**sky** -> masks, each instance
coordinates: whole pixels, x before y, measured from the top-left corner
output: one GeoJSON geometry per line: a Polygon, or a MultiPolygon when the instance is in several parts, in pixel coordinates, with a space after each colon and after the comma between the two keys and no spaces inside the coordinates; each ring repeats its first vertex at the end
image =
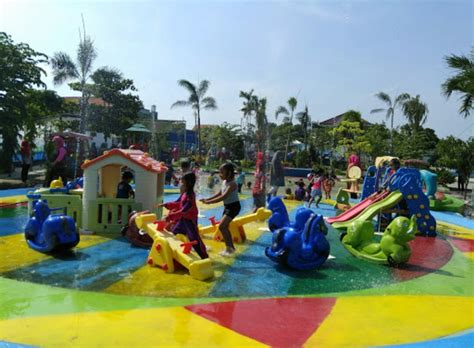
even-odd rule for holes
{"type": "MultiPolygon", "coordinates": [[[[0,0],[0,31],[5,31],[17,42],[25,42],[34,49],[50,56],[59,51],[64,51],[75,57],[83,14],[87,33],[93,39],[98,52],[94,67],[110,66],[119,69],[125,77],[133,79],[146,109],[155,104],[161,119],[185,119],[189,129],[195,125],[190,108],[169,108],[175,101],[188,98],[187,91],[177,84],[178,79],[187,79],[194,83],[207,78],[211,83],[208,94],[216,99],[219,110],[202,112],[201,119],[202,124],[240,123],[242,102],[238,92],[253,89],[258,96],[267,98],[267,113],[270,121],[274,121],[275,110],[293,96],[298,98],[297,112],[307,105],[313,121],[322,121],[351,109],[358,110],[369,122],[381,122],[385,120],[384,114],[370,114],[371,109],[385,106],[373,96],[381,90],[393,97],[404,92],[418,96],[428,105],[429,113],[425,127],[433,128],[440,137],[451,135],[465,139],[474,135],[474,114],[465,120],[458,112],[459,105],[458,94],[448,100],[441,92],[441,84],[454,73],[446,65],[444,57],[451,54],[467,55],[474,43],[473,2],[453,0],[441,1],[391,1],[383,0],[361,1],[209,1],[205,0],[161,1],[96,1],[54,0],[46,1],[0,0]]],[[[44,79],[50,89],[54,89],[62,96],[76,95],[67,85],[53,86],[51,68],[45,67],[48,74],[44,79]]],[[[396,127],[406,122],[399,110],[394,121],[396,127]]]]}

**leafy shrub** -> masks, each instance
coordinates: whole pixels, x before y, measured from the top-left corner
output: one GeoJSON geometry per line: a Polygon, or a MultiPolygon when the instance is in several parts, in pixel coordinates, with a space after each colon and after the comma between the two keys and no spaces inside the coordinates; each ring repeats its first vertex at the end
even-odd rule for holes
{"type": "Polygon", "coordinates": [[[248,160],[244,159],[240,161],[240,166],[243,168],[250,168],[255,166],[255,162],[250,160],[248,160]]]}
{"type": "Polygon", "coordinates": [[[296,167],[301,168],[305,168],[309,166],[310,166],[310,155],[308,151],[300,151],[296,154],[295,159],[295,163],[296,167]]]}
{"type": "Polygon", "coordinates": [[[451,184],[455,182],[455,175],[452,174],[449,170],[444,168],[440,168],[440,169],[435,170],[436,175],[437,173],[438,179],[438,184],[446,186],[446,185],[451,184]]]}

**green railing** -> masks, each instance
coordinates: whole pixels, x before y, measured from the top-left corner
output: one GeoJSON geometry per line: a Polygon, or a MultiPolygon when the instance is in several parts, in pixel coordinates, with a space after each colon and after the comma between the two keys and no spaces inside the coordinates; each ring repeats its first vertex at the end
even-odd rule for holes
{"type": "MultiPolygon", "coordinates": [[[[73,218],[78,228],[82,228],[82,199],[80,195],[76,195],[55,193],[49,193],[49,190],[42,190],[48,193],[42,193],[40,189],[34,192],[41,195],[41,199],[47,201],[49,208],[53,209],[56,208],[63,208],[62,212],[67,215],[73,218]]],[[[32,199],[29,199],[29,212],[31,216],[32,210],[32,199]]],[[[59,212],[54,210],[53,214],[57,214],[59,212]]]]}
{"type": "Polygon", "coordinates": [[[89,225],[88,229],[95,232],[120,232],[121,228],[128,222],[128,215],[133,211],[138,211],[142,210],[142,203],[137,203],[132,199],[102,198],[98,198],[98,199],[90,201],[88,207],[89,225]]]}

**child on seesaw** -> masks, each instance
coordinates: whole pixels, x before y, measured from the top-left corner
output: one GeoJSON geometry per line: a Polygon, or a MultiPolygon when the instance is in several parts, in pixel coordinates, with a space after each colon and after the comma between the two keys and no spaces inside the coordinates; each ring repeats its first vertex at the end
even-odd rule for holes
{"type": "Polygon", "coordinates": [[[183,175],[181,179],[181,188],[180,186],[181,195],[177,201],[160,204],[156,207],[166,207],[169,211],[166,220],[174,224],[172,231],[175,235],[180,233],[186,235],[189,241],[192,242],[196,241],[197,243],[193,245],[194,249],[202,259],[208,258],[205,246],[199,234],[198,225],[198,210],[195,197],[194,188],[196,180],[196,175],[191,172],[183,175]]]}
{"type": "Polygon", "coordinates": [[[225,257],[231,256],[235,253],[235,249],[229,227],[230,222],[238,215],[241,209],[238,193],[238,188],[234,178],[234,165],[231,163],[225,163],[220,167],[219,172],[222,182],[223,180],[221,191],[215,195],[209,198],[200,200],[205,204],[211,204],[223,201],[224,205],[224,209],[223,216],[219,225],[220,230],[227,248],[219,254],[225,257]]]}

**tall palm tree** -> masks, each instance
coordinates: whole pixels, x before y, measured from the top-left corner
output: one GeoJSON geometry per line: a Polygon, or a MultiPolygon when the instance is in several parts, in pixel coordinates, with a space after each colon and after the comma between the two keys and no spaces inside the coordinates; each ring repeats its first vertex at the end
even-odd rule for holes
{"type": "Polygon", "coordinates": [[[466,118],[470,115],[470,111],[473,109],[474,87],[474,49],[472,49],[468,57],[464,56],[459,56],[453,55],[445,57],[445,60],[450,68],[454,69],[458,73],[455,75],[447,79],[442,85],[442,91],[448,99],[454,91],[461,94],[461,105],[459,112],[466,118]]]}
{"type": "Polygon", "coordinates": [[[306,104],[305,107],[304,111],[297,113],[296,116],[300,123],[303,129],[304,138],[305,150],[306,152],[307,148],[307,138],[308,128],[311,123],[311,117],[309,114],[308,106],[306,104]]]}
{"type": "Polygon", "coordinates": [[[182,79],[178,81],[178,85],[182,86],[184,88],[189,92],[189,96],[187,100],[179,100],[172,104],[171,107],[172,108],[180,106],[190,106],[195,111],[195,115],[197,120],[198,140],[198,145],[199,157],[201,154],[201,120],[200,118],[201,114],[201,110],[216,110],[217,106],[216,102],[214,98],[209,96],[205,97],[205,95],[209,88],[210,82],[207,80],[200,81],[197,85],[195,85],[187,80],[182,79]]]}
{"type": "Polygon", "coordinates": [[[243,106],[240,110],[243,114],[242,121],[241,120],[242,127],[242,131],[244,135],[244,156],[247,160],[248,153],[247,149],[247,145],[251,138],[252,119],[252,115],[256,112],[256,108],[258,100],[257,96],[253,94],[254,90],[253,89],[248,92],[240,91],[239,97],[244,99],[243,106]]]}
{"type": "Polygon", "coordinates": [[[418,132],[422,127],[422,126],[426,121],[429,110],[428,109],[427,104],[422,102],[419,95],[415,96],[417,97],[412,97],[403,103],[402,108],[404,114],[408,121],[408,122],[414,133],[418,132]]]}
{"type": "Polygon", "coordinates": [[[92,74],[92,65],[97,56],[97,53],[92,40],[85,32],[85,28],[82,36],[80,33],[80,40],[75,61],[65,52],[56,52],[51,60],[51,64],[53,71],[53,83],[56,85],[60,85],[69,80],[75,80],[75,83],[70,84],[71,88],[81,91],[80,112],[80,132],[84,134],[88,102],[91,93],[88,89],[87,82],[92,74]]]}
{"type": "Polygon", "coordinates": [[[260,98],[256,97],[255,102],[256,100],[256,115],[255,113],[256,121],[256,135],[258,147],[259,151],[264,151],[265,144],[265,140],[269,139],[269,134],[267,133],[268,129],[268,121],[266,113],[267,98],[260,98]]]}
{"type": "Polygon", "coordinates": [[[375,96],[387,105],[387,108],[380,108],[371,110],[370,113],[375,113],[386,112],[386,119],[389,120],[390,118],[390,137],[391,149],[393,153],[393,123],[395,111],[397,108],[402,106],[403,102],[409,99],[410,95],[406,93],[403,93],[394,98],[393,103],[392,100],[388,94],[384,92],[378,92],[375,96]]]}
{"type": "Polygon", "coordinates": [[[296,108],[297,104],[297,99],[294,97],[290,97],[287,103],[289,107],[290,111],[284,106],[279,106],[275,113],[275,118],[278,119],[279,114],[290,115],[290,119],[289,120],[290,126],[287,138],[287,140],[284,159],[286,160],[287,155],[288,151],[291,134],[291,129],[294,112],[296,108]]]}

